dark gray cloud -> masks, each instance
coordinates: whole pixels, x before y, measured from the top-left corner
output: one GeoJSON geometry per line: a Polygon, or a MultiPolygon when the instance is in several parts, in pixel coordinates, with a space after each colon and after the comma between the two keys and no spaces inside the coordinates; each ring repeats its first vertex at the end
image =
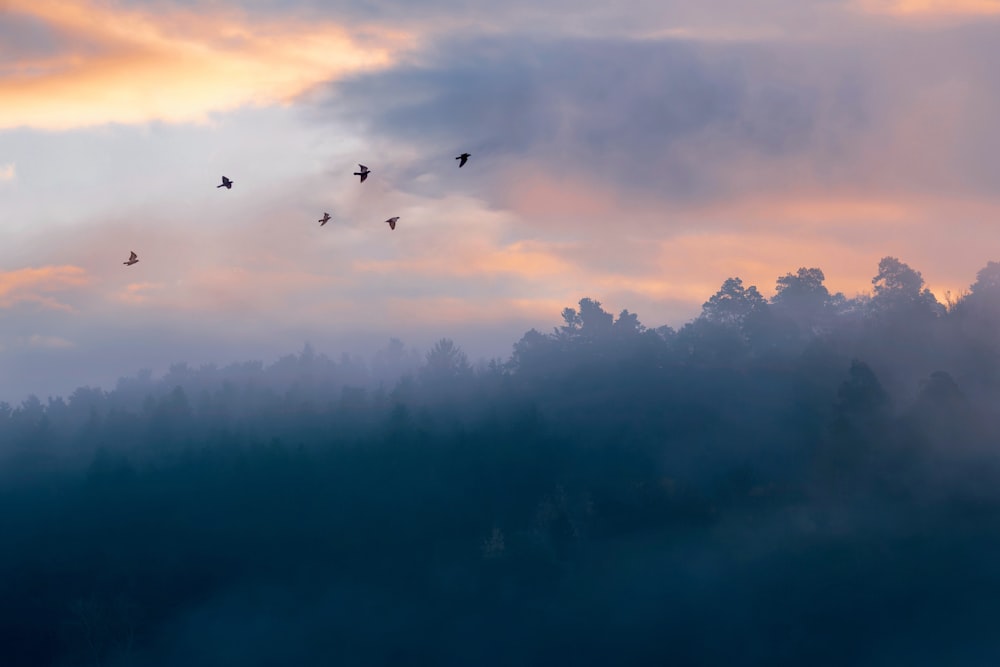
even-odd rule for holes
{"type": "MultiPolygon", "coordinates": [[[[1000,172],[991,157],[1000,137],[990,119],[1000,106],[1000,79],[981,65],[1000,56],[997,24],[921,34],[888,30],[863,32],[841,41],[708,42],[687,40],[557,39],[470,36],[441,43],[400,67],[344,80],[304,98],[321,113],[362,126],[376,141],[419,146],[423,156],[459,149],[471,151],[478,163],[530,159],[542,168],[564,174],[579,173],[625,192],[636,189],[657,192],[674,201],[716,199],[752,192],[829,189],[908,192],[992,192],[1000,183],[1000,172]]],[[[420,164],[398,166],[409,178],[421,172],[420,164]]]]}
{"type": "Polygon", "coordinates": [[[495,38],[456,40],[438,47],[418,64],[356,77],[309,96],[322,110],[342,119],[363,123],[373,136],[431,147],[464,148],[480,159],[532,156],[553,170],[582,170],[623,187],[653,188],[676,197],[702,197],[725,187],[717,161],[735,158],[776,160],[803,155],[833,161],[844,148],[839,136],[858,133],[866,126],[869,83],[854,67],[844,67],[833,84],[795,80],[786,82],[767,70],[780,55],[749,45],[709,45],[686,41],[561,40],[553,42],[495,38]]]}

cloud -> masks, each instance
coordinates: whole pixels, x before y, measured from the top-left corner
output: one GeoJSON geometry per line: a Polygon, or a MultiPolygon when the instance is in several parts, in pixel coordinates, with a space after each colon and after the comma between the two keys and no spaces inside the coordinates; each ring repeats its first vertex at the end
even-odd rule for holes
{"type": "MultiPolygon", "coordinates": [[[[582,173],[623,190],[652,190],[679,201],[718,198],[739,189],[757,188],[768,177],[787,185],[788,170],[832,171],[860,149],[852,140],[869,129],[864,111],[872,93],[860,67],[819,62],[812,68],[789,66],[780,81],[769,68],[786,54],[737,45],[710,47],[681,41],[561,40],[550,42],[485,37],[444,43],[420,65],[403,65],[374,74],[351,77],[333,84],[321,105],[336,117],[366,125],[371,136],[429,147],[453,145],[472,152],[477,168],[509,169],[510,177],[528,183],[539,173],[576,177],[582,173]]],[[[800,60],[809,54],[787,55],[800,60]]]]}
{"type": "Polygon", "coordinates": [[[0,110],[0,129],[23,126],[57,129],[112,123],[137,123],[155,120],[174,122],[206,122],[210,114],[252,104],[282,104],[317,83],[355,71],[386,66],[410,38],[399,31],[369,30],[378,37],[377,44],[357,29],[358,37],[333,22],[274,17],[266,22],[255,21],[244,11],[214,7],[155,9],[87,1],[9,0],[5,12],[21,21],[29,21],[51,34],[50,43],[42,52],[28,48],[14,54],[16,63],[1,70],[0,93],[5,102],[0,110]]]}
{"type": "Polygon", "coordinates": [[[151,298],[149,293],[164,289],[166,285],[161,282],[140,282],[127,284],[122,290],[115,295],[116,299],[124,303],[136,305],[143,304],[149,302],[151,298]]]}
{"type": "Polygon", "coordinates": [[[14,163],[9,163],[5,164],[0,164],[0,182],[10,181],[14,180],[16,176],[15,165],[14,163]]]}
{"type": "MultiPolygon", "coordinates": [[[[839,41],[705,44],[683,40],[561,39],[548,40],[480,35],[440,41],[418,61],[343,79],[305,100],[332,120],[360,125],[376,146],[420,146],[425,160],[444,148],[473,153],[472,170],[510,183],[507,200],[493,187],[490,202],[500,206],[584,202],[606,209],[612,200],[594,201],[595,191],[559,194],[559,181],[611,187],[621,200],[652,193],[672,205],[691,205],[742,197],[833,190],[855,198],[889,192],[993,195],[1000,187],[1000,165],[993,157],[1000,148],[1000,134],[992,120],[1000,111],[1000,80],[983,64],[1000,59],[998,31],[977,25],[920,35],[877,25],[839,41]]],[[[420,160],[399,170],[410,175],[420,174],[420,160]]]]}
{"type": "Polygon", "coordinates": [[[471,279],[487,279],[516,276],[520,278],[538,280],[566,274],[572,270],[572,265],[559,255],[557,250],[549,249],[539,242],[520,241],[504,246],[497,247],[479,237],[471,237],[463,243],[451,243],[446,250],[440,246],[432,251],[397,259],[360,259],[352,262],[352,269],[358,272],[418,276],[429,276],[471,279]],[[442,249],[449,258],[448,262],[441,262],[442,249]]]}
{"type": "Polygon", "coordinates": [[[27,346],[35,348],[62,349],[73,348],[77,346],[72,341],[56,336],[50,336],[38,334],[33,334],[27,338],[24,342],[27,346]]]}
{"type": "Polygon", "coordinates": [[[996,0],[856,0],[855,6],[865,12],[876,14],[883,14],[905,18],[957,16],[977,16],[1000,15],[1000,1],[996,0]]]}
{"type": "Polygon", "coordinates": [[[70,265],[47,266],[0,272],[0,308],[9,308],[17,304],[28,303],[36,304],[45,308],[72,311],[73,307],[56,297],[61,294],[72,291],[78,291],[89,285],[91,281],[84,269],[70,265]]]}
{"type": "Polygon", "coordinates": [[[827,34],[857,19],[846,5],[846,0],[755,0],[752,4],[742,0],[715,0],[708,2],[693,0],[622,0],[611,3],[600,0],[510,0],[499,4],[488,0],[423,0],[418,3],[407,0],[349,0],[334,3],[321,0],[259,0],[246,4],[256,16],[278,17],[293,14],[329,19],[345,24],[374,24],[419,33],[430,43],[459,34],[518,34],[544,38],[555,36],[643,39],[656,35],[703,41],[733,41],[812,38],[819,33],[827,34]]]}

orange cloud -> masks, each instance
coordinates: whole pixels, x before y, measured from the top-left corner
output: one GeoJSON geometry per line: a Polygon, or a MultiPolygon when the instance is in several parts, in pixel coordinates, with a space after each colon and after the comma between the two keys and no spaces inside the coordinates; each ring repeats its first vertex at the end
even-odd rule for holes
{"type": "Polygon", "coordinates": [[[608,189],[567,179],[552,178],[536,170],[526,173],[524,167],[520,167],[516,178],[512,178],[507,205],[522,215],[533,216],[557,216],[561,217],[578,216],[612,215],[620,211],[620,205],[613,193],[608,189]]]}
{"type": "Polygon", "coordinates": [[[62,50],[54,55],[17,61],[0,80],[0,129],[22,126],[62,129],[114,122],[135,123],[156,120],[175,122],[205,122],[210,112],[230,110],[244,105],[285,103],[314,85],[349,72],[386,66],[410,38],[399,32],[380,31],[377,47],[363,44],[343,27],[328,22],[273,18],[255,22],[239,10],[199,7],[197,11],[176,9],[161,13],[125,8],[89,0],[7,0],[7,11],[24,14],[45,22],[63,35],[62,50]]]}
{"type": "Polygon", "coordinates": [[[883,14],[904,17],[939,16],[960,15],[987,15],[1000,14],[1000,0],[857,0],[854,5],[866,13],[883,14]]]}
{"type": "Polygon", "coordinates": [[[866,197],[848,194],[838,196],[829,194],[801,194],[793,196],[742,199],[736,201],[724,202],[704,209],[705,213],[716,217],[725,215],[750,222],[788,223],[803,225],[836,221],[840,224],[893,225],[903,223],[916,212],[912,202],[886,198],[866,197]]]}
{"type": "Polygon", "coordinates": [[[145,303],[150,300],[149,291],[161,290],[165,287],[164,283],[142,282],[129,284],[117,294],[117,299],[123,302],[136,305],[145,303]]]}
{"type": "Polygon", "coordinates": [[[9,164],[0,165],[0,182],[5,181],[11,181],[16,177],[15,166],[13,163],[7,163],[9,164]]]}
{"type": "Polygon", "coordinates": [[[364,272],[387,274],[397,274],[410,273],[425,276],[467,277],[503,274],[514,275],[528,279],[533,279],[565,274],[575,269],[572,264],[544,244],[528,241],[521,241],[504,246],[498,247],[475,243],[455,244],[447,254],[449,261],[441,261],[442,254],[435,249],[427,256],[410,257],[399,260],[358,260],[352,263],[352,270],[364,272]]]}
{"type": "Polygon", "coordinates": [[[36,303],[44,307],[62,310],[73,311],[72,307],[60,301],[51,295],[90,284],[90,279],[82,268],[69,265],[22,269],[0,273],[0,308],[8,308],[21,303],[36,303]]]}

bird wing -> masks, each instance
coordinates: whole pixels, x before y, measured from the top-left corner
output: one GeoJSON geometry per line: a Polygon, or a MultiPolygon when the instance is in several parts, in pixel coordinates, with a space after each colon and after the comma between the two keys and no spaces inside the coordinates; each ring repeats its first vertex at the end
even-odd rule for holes
{"type": "Polygon", "coordinates": [[[135,252],[133,250],[131,253],[130,251],[130,255],[129,259],[137,259],[137,256],[135,252]]]}

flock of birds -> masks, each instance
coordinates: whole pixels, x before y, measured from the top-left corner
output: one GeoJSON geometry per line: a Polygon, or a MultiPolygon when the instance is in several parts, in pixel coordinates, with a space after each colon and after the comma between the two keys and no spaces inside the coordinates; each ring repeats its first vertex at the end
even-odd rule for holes
{"type": "MultiPolygon", "coordinates": [[[[367,166],[359,163],[359,170],[353,174],[360,177],[360,183],[364,183],[371,171],[367,166]]],[[[234,182],[224,175],[221,178],[221,183],[215,187],[220,188],[225,187],[227,190],[232,189],[234,182]]],[[[455,158],[459,163],[459,168],[463,167],[467,162],[471,154],[467,152],[464,152],[455,158]]],[[[122,263],[128,267],[135,264],[139,261],[137,254],[132,250],[128,260],[122,263]]],[[[399,216],[394,216],[384,221],[389,224],[390,230],[395,230],[399,216]]],[[[322,228],[331,218],[329,212],[324,212],[323,217],[318,220],[322,228]]]]}

